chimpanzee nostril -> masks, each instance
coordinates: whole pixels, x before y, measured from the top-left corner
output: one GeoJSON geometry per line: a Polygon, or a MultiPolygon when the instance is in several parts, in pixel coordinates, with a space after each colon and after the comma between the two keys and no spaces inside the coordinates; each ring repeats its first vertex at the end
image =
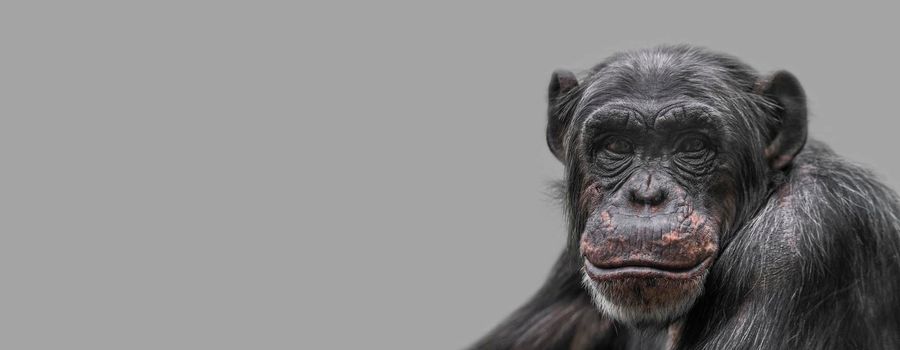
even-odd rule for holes
{"type": "Polygon", "coordinates": [[[652,171],[642,170],[630,179],[627,185],[627,190],[626,194],[630,202],[634,205],[642,207],[650,206],[655,207],[665,204],[668,198],[668,193],[667,189],[670,181],[667,176],[652,171]]]}
{"type": "Polygon", "coordinates": [[[656,206],[663,204],[666,200],[668,196],[667,191],[661,188],[643,188],[630,190],[630,199],[634,204],[656,206]]]}

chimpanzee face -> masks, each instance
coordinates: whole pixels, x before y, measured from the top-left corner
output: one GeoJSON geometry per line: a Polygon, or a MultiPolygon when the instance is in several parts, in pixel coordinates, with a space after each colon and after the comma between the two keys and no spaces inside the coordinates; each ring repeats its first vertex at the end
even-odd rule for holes
{"type": "Polygon", "coordinates": [[[732,215],[729,205],[733,197],[716,177],[723,172],[718,156],[722,147],[727,147],[720,136],[723,132],[717,111],[701,102],[680,99],[666,102],[631,100],[610,102],[588,111],[579,131],[580,167],[585,171],[580,202],[587,217],[580,241],[580,249],[584,259],[585,284],[593,292],[598,306],[614,318],[636,324],[667,321],[684,313],[701,293],[705,277],[716,256],[722,224],[732,215]]]}
{"type": "Polygon", "coordinates": [[[763,78],[737,60],[678,47],[615,56],[594,68],[580,83],[570,71],[554,71],[549,88],[547,142],[550,149],[566,166],[570,231],[583,258],[583,281],[606,316],[634,325],[666,324],[684,315],[702,294],[705,278],[715,263],[721,246],[734,235],[732,226],[742,224],[767,197],[770,175],[785,170],[806,142],[806,97],[796,78],[784,70],[763,78]]]}

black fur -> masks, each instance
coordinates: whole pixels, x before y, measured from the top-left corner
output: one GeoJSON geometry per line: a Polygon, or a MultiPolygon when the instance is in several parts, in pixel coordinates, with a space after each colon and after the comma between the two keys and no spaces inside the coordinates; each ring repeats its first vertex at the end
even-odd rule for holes
{"type": "Polygon", "coordinates": [[[473,346],[477,349],[861,349],[900,349],[900,209],[895,193],[876,180],[871,173],[838,157],[824,144],[806,138],[806,100],[795,78],[785,71],[764,78],[736,58],[688,46],[667,46],[615,55],[585,73],[579,81],[566,71],[555,72],[551,81],[547,141],[552,152],[566,165],[565,200],[570,231],[568,242],[546,283],[530,301],[473,346]],[[583,164],[585,150],[579,147],[580,127],[591,109],[617,98],[656,99],[675,95],[691,97],[715,107],[725,132],[721,135],[728,147],[718,154],[729,173],[727,184],[734,192],[734,215],[723,226],[717,258],[705,281],[703,293],[686,314],[664,327],[630,327],[600,314],[582,284],[582,259],[578,244],[589,214],[579,202],[585,177],[591,176],[583,164]]]}

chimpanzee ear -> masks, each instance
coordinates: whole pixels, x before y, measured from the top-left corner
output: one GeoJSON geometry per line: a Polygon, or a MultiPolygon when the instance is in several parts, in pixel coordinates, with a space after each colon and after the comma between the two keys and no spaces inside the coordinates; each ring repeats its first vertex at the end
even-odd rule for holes
{"type": "Polygon", "coordinates": [[[776,119],[771,128],[771,139],[765,150],[765,155],[772,169],[781,170],[788,166],[804,146],[807,138],[807,111],[805,94],[797,78],[792,74],[786,71],[778,71],[760,83],[759,88],[762,94],[776,103],[778,107],[775,113],[776,119]]]}
{"type": "Polygon", "coordinates": [[[578,86],[578,81],[576,77],[572,72],[565,70],[555,70],[552,75],[548,91],[548,121],[546,133],[546,141],[551,151],[560,161],[564,161],[564,137],[570,117],[565,111],[564,105],[566,101],[564,99],[570,91],[578,86]]]}

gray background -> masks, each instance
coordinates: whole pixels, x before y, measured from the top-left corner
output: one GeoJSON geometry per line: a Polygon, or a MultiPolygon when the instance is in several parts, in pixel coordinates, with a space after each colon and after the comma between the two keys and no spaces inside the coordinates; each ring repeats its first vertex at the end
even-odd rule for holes
{"type": "Polygon", "coordinates": [[[900,184],[895,114],[900,76],[896,10],[857,2],[837,7],[819,1],[813,6],[777,2],[736,5],[647,5],[486,3],[358,2],[353,4],[213,1],[146,2],[137,5],[112,2],[3,3],[0,14],[3,50],[0,58],[3,230],[0,248],[0,349],[343,349],[355,346],[385,349],[454,349],[470,344],[526,300],[544,279],[565,238],[561,212],[548,195],[548,183],[562,175],[562,168],[546,150],[543,136],[546,86],[553,68],[585,69],[615,51],[666,43],[692,43],[734,54],[762,71],[787,68],[803,81],[811,102],[811,133],[853,160],[872,166],[892,187],[900,184]]]}

